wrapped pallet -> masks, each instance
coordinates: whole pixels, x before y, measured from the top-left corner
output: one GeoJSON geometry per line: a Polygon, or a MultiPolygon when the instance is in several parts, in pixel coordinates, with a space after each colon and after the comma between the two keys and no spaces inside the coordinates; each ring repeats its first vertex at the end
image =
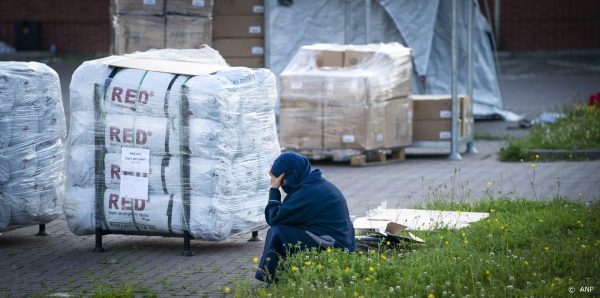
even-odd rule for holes
{"type": "Polygon", "coordinates": [[[412,66],[410,50],[397,43],[386,44],[354,45],[320,44],[303,46],[281,74],[281,93],[280,128],[282,147],[289,149],[346,149],[367,150],[402,147],[412,144],[412,104],[410,93],[412,66]]]}
{"type": "Polygon", "coordinates": [[[97,227],[109,233],[131,233],[145,235],[180,235],[187,230],[195,239],[222,240],[234,234],[253,231],[265,226],[263,209],[270,185],[268,170],[280,151],[276,131],[274,109],[277,94],[274,75],[268,70],[239,67],[229,67],[218,53],[209,47],[196,50],[158,50],[105,58],[86,62],[75,71],[70,89],[72,118],[69,138],[68,177],[65,212],[69,228],[77,235],[93,234],[97,227]],[[189,207],[189,217],[184,211],[189,207]]]}
{"type": "Polygon", "coordinates": [[[62,206],[65,189],[64,182],[64,166],[66,127],[59,78],[55,71],[43,64],[32,62],[0,62],[0,232],[31,225],[44,224],[56,219],[62,212],[62,206]]]}

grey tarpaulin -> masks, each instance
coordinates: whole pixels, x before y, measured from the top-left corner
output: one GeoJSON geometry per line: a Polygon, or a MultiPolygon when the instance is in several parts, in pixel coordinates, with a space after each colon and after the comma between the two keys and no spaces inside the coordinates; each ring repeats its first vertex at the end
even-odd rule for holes
{"type": "MultiPolygon", "coordinates": [[[[450,94],[451,76],[451,46],[452,2],[435,0],[412,1],[408,0],[372,0],[369,18],[369,42],[388,42],[397,41],[413,49],[414,59],[413,94],[450,94]]],[[[283,70],[300,46],[315,43],[335,43],[362,44],[366,43],[366,5],[364,0],[332,0],[294,1],[292,5],[286,7],[279,5],[277,0],[265,0],[267,12],[265,23],[267,27],[266,48],[268,67],[278,74],[283,70]]],[[[479,116],[499,115],[509,120],[515,120],[518,116],[503,110],[502,102],[490,39],[490,26],[479,10],[478,2],[474,1],[475,8],[474,29],[474,115],[479,116]]],[[[467,65],[467,1],[458,1],[458,57],[459,65],[467,65]]],[[[467,68],[459,68],[458,83],[458,93],[466,93],[467,68]]]]}

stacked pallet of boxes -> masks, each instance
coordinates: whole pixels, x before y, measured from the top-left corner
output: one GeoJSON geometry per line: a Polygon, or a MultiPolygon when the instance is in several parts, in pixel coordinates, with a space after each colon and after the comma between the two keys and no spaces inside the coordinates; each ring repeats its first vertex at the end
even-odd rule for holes
{"type": "Polygon", "coordinates": [[[268,70],[239,67],[229,67],[218,53],[208,46],[198,50],[159,50],[112,57],[86,62],[75,71],[71,85],[71,122],[69,140],[68,178],[65,214],[69,228],[77,235],[91,234],[99,227],[105,233],[129,233],[149,235],[182,235],[184,229],[197,239],[221,240],[235,234],[252,231],[264,227],[264,208],[270,186],[268,170],[280,151],[276,131],[274,109],[276,98],[275,76],[268,70]],[[144,166],[132,166],[132,152],[144,166]]]}
{"type": "Polygon", "coordinates": [[[212,14],[213,0],[112,0],[111,5],[111,13],[113,25],[113,36],[112,53],[122,54],[153,49],[173,48],[184,49],[198,48],[205,44],[210,44],[212,37],[212,14]]]}
{"type": "Polygon", "coordinates": [[[59,79],[55,71],[45,65],[34,62],[0,62],[0,232],[26,226],[47,223],[61,215],[64,192],[64,165],[66,129],[59,79]]]}
{"type": "Polygon", "coordinates": [[[409,146],[412,141],[412,102],[410,98],[412,65],[410,50],[397,43],[389,44],[351,45],[320,44],[308,46],[303,46],[281,74],[280,140],[283,147],[289,150],[318,149],[351,149],[361,151],[409,146]]]}
{"type": "Polygon", "coordinates": [[[264,67],[264,25],[263,17],[264,9],[262,0],[215,0],[214,9],[213,40],[213,45],[231,66],[264,67]]]}
{"type": "MultiPolygon", "coordinates": [[[[451,95],[443,95],[413,95],[413,103],[414,107],[413,120],[413,141],[447,141],[451,139],[452,134],[452,100],[451,95]]],[[[471,132],[471,125],[473,120],[471,112],[471,102],[470,97],[463,95],[459,95],[459,116],[457,124],[457,130],[459,139],[469,137],[471,132]]]]}

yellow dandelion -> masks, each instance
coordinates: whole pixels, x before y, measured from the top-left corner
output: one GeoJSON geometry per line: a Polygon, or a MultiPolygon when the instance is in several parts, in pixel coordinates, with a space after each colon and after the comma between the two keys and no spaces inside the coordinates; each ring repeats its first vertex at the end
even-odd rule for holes
{"type": "Polygon", "coordinates": [[[372,272],[376,269],[372,266],[369,266],[368,270],[371,272],[372,272]]]}
{"type": "Polygon", "coordinates": [[[529,264],[527,260],[524,260],[524,264],[527,266],[529,266],[529,264]]]}
{"type": "Polygon", "coordinates": [[[551,283],[550,287],[552,290],[555,286],[554,281],[553,283],[551,283]]]}
{"type": "Polygon", "coordinates": [[[585,244],[581,244],[581,248],[584,249],[588,248],[587,247],[587,245],[585,244]]]}
{"type": "Polygon", "coordinates": [[[536,168],[536,164],[535,163],[531,163],[530,166],[533,170],[534,169],[536,168]]]}
{"type": "Polygon", "coordinates": [[[470,243],[469,242],[469,241],[465,239],[464,242],[466,244],[470,243]]]}
{"type": "Polygon", "coordinates": [[[359,294],[359,293],[355,291],[353,294],[356,298],[359,294]]]}
{"type": "Polygon", "coordinates": [[[487,276],[490,276],[491,274],[492,273],[488,270],[486,270],[485,273],[487,276]]]}
{"type": "Polygon", "coordinates": [[[307,261],[304,263],[306,266],[309,266],[313,263],[311,261],[307,261]]]}
{"type": "Polygon", "coordinates": [[[446,239],[445,244],[446,245],[450,244],[449,243],[446,239]]]}
{"type": "Polygon", "coordinates": [[[488,181],[487,183],[487,187],[489,188],[493,187],[491,186],[493,185],[491,181],[488,181]]]}
{"type": "Polygon", "coordinates": [[[390,246],[391,244],[390,240],[389,242],[388,240],[386,243],[387,246],[390,246]]]}
{"type": "Polygon", "coordinates": [[[490,209],[490,213],[496,212],[495,211],[495,209],[490,209]]]}
{"type": "Polygon", "coordinates": [[[331,253],[332,251],[331,247],[328,247],[326,251],[328,252],[326,253],[331,253]]]}
{"type": "Polygon", "coordinates": [[[324,266],[323,265],[319,263],[319,265],[318,263],[316,267],[319,269],[322,269],[324,266]]]}
{"type": "Polygon", "coordinates": [[[347,272],[345,273],[349,272],[349,267],[345,267],[344,272],[347,272]]]}
{"type": "Polygon", "coordinates": [[[370,282],[371,280],[371,278],[369,277],[365,277],[364,280],[366,282],[370,282]]]}
{"type": "Polygon", "coordinates": [[[435,297],[434,293],[429,293],[427,297],[430,298],[435,298],[435,297]]]}
{"type": "Polygon", "coordinates": [[[298,268],[294,265],[292,265],[291,270],[294,272],[298,270],[298,268]]]}
{"type": "Polygon", "coordinates": [[[544,249],[545,251],[549,251],[550,248],[547,246],[545,246],[544,249]]]}
{"type": "Polygon", "coordinates": [[[231,291],[232,290],[228,287],[225,287],[224,290],[225,294],[229,294],[231,291]]]}
{"type": "Polygon", "coordinates": [[[253,263],[258,263],[259,260],[258,257],[253,257],[252,260],[253,263]]]}
{"type": "Polygon", "coordinates": [[[500,229],[502,230],[506,227],[503,226],[501,226],[500,229]]]}
{"type": "Polygon", "coordinates": [[[540,155],[536,154],[535,157],[536,159],[540,159],[540,155]]]}
{"type": "Polygon", "coordinates": [[[385,260],[388,258],[384,255],[379,256],[381,257],[381,259],[385,260]]]}

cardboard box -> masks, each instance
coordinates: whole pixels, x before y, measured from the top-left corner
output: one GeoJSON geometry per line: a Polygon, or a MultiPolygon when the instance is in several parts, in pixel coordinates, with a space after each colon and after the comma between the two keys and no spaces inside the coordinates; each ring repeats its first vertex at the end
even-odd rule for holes
{"type": "Polygon", "coordinates": [[[385,115],[386,121],[385,140],[386,148],[402,147],[412,145],[413,123],[413,100],[409,97],[403,97],[389,100],[385,115]]]}
{"type": "Polygon", "coordinates": [[[131,53],[135,51],[144,51],[150,49],[161,49],[165,47],[165,18],[157,16],[124,15],[115,16],[114,27],[114,50],[116,54],[120,54],[131,53]]]}
{"type": "Polygon", "coordinates": [[[212,23],[211,18],[191,16],[167,15],[166,20],[167,24],[166,31],[166,48],[187,49],[201,48],[200,47],[205,44],[210,44],[212,39],[212,23]]]}
{"type": "Polygon", "coordinates": [[[263,37],[264,35],[263,16],[215,16],[213,23],[213,37],[216,38],[239,37],[263,37]]]}
{"type": "Polygon", "coordinates": [[[230,66],[242,66],[250,68],[264,68],[265,66],[264,58],[262,57],[248,58],[240,57],[242,58],[236,57],[224,57],[227,62],[230,66]]]}
{"type": "Polygon", "coordinates": [[[467,95],[459,95],[460,99],[460,118],[467,119],[471,119],[472,117],[472,109],[471,111],[472,102],[471,98],[467,95]]]}
{"type": "Polygon", "coordinates": [[[195,16],[200,16],[209,17],[212,15],[213,5],[213,0],[167,0],[166,5],[166,14],[177,14],[195,16]]]}
{"type": "Polygon", "coordinates": [[[214,7],[214,15],[235,16],[243,16],[262,15],[264,12],[264,6],[262,0],[215,0],[214,7]]]}
{"type": "Polygon", "coordinates": [[[452,115],[451,99],[450,95],[412,95],[414,108],[413,116],[415,121],[424,120],[438,120],[451,119],[452,115]]]}
{"type": "Polygon", "coordinates": [[[264,39],[260,38],[222,38],[220,39],[215,39],[213,42],[213,48],[218,51],[222,56],[227,57],[235,57],[239,58],[244,57],[264,57],[264,39]]]}
{"type": "Polygon", "coordinates": [[[165,0],[112,0],[111,4],[114,8],[114,12],[117,14],[125,14],[148,15],[164,15],[164,10],[165,0]]]}
{"type": "Polygon", "coordinates": [[[344,65],[344,61],[345,53],[342,51],[331,51],[325,50],[319,52],[316,62],[317,62],[317,66],[322,67],[343,67],[344,65]]]}
{"type": "Polygon", "coordinates": [[[323,135],[324,129],[323,112],[323,108],[321,104],[310,101],[292,100],[281,98],[280,117],[280,144],[283,148],[298,149],[319,149],[323,148],[324,143],[323,135]]]}
{"type": "Polygon", "coordinates": [[[345,51],[344,60],[344,67],[351,67],[359,64],[364,62],[368,60],[374,56],[374,52],[372,51],[363,51],[351,50],[347,50],[345,51]]]}
{"type": "MultiPolygon", "coordinates": [[[[445,94],[434,95],[412,95],[414,103],[414,120],[435,120],[452,119],[452,104],[451,95],[445,94]]],[[[470,108],[471,104],[471,101],[469,97],[465,95],[458,95],[459,99],[459,118],[469,118],[471,114],[470,108]]]]}
{"type": "MultiPolygon", "coordinates": [[[[413,120],[413,141],[441,141],[439,140],[447,141],[451,140],[452,135],[451,126],[451,120],[447,119],[448,120],[413,120]]],[[[459,119],[457,125],[457,132],[460,136],[462,124],[462,120],[459,119]]]]}
{"type": "Polygon", "coordinates": [[[293,74],[280,76],[280,98],[285,98],[295,100],[299,99],[317,102],[322,102],[324,81],[323,76],[317,75],[293,74]]]}
{"type": "Polygon", "coordinates": [[[367,150],[385,147],[385,105],[379,104],[369,107],[344,107],[330,106],[326,104],[324,108],[324,147],[330,149],[362,149],[367,150]]]}

